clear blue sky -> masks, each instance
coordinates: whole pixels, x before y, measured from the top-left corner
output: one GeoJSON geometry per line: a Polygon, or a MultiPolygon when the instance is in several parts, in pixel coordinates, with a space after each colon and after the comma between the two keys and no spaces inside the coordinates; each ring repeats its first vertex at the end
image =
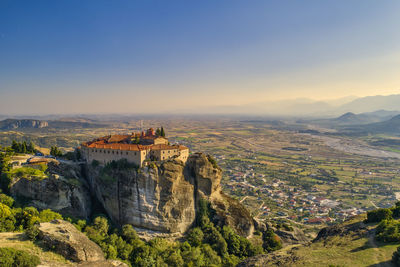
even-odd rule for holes
{"type": "Polygon", "coordinates": [[[144,112],[167,111],[190,106],[235,105],[278,99],[303,97],[320,99],[341,97],[349,95],[368,95],[396,93],[400,91],[400,1],[353,0],[331,1],[310,0],[302,1],[234,1],[212,1],[91,0],[40,0],[34,1],[0,0],[0,113],[7,113],[144,112]]]}

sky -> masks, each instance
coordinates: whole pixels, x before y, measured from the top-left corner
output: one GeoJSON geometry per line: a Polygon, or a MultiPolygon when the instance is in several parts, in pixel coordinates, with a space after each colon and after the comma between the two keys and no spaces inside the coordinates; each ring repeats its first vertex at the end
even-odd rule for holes
{"type": "Polygon", "coordinates": [[[204,0],[200,1],[106,0],[0,0],[0,114],[121,113],[155,113],[194,108],[200,110],[211,106],[246,105],[257,102],[299,98],[332,99],[350,96],[384,95],[400,93],[400,0],[341,0],[270,1],[204,0]]]}

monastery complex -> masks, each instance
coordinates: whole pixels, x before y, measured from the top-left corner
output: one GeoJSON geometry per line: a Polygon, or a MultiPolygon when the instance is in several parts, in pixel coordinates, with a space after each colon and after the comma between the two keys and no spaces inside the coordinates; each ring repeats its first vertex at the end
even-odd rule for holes
{"type": "Polygon", "coordinates": [[[99,138],[82,144],[81,149],[82,155],[87,162],[97,161],[102,165],[114,160],[126,159],[130,162],[142,167],[147,161],[161,161],[173,158],[176,158],[186,162],[189,155],[189,149],[182,145],[170,145],[167,138],[161,136],[156,134],[153,128],[149,128],[146,132],[142,131],[141,133],[133,133],[129,135],[111,135],[99,138]]]}

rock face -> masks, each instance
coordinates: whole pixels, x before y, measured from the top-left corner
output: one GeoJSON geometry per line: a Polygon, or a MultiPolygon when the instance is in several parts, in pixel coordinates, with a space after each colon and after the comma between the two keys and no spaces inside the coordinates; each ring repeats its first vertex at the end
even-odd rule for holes
{"type": "Polygon", "coordinates": [[[80,177],[80,168],[59,163],[49,163],[48,172],[48,177],[43,179],[24,179],[26,178],[15,179],[11,185],[10,191],[14,196],[26,198],[32,201],[30,204],[40,209],[51,209],[61,213],[80,218],[89,218],[91,211],[91,205],[90,194],[85,180],[80,177]]]}
{"type": "Polygon", "coordinates": [[[112,220],[120,225],[127,224],[131,224],[136,227],[162,232],[185,232],[195,219],[194,187],[184,178],[183,174],[184,164],[179,161],[170,162],[165,162],[160,166],[147,167],[139,170],[133,169],[128,169],[124,170],[118,169],[112,170],[107,173],[102,173],[101,168],[90,168],[88,174],[89,182],[93,191],[98,199],[101,203],[112,220]]]}
{"type": "Polygon", "coordinates": [[[54,248],[55,251],[70,260],[77,262],[85,262],[104,261],[105,259],[104,255],[101,249],[85,235],[79,231],[71,224],[62,220],[56,220],[46,223],[41,223],[39,227],[39,233],[38,238],[44,242],[44,244],[50,248],[54,248]]]}
{"type": "Polygon", "coordinates": [[[140,169],[130,168],[124,169],[118,168],[107,170],[100,166],[95,167],[89,164],[86,171],[86,175],[92,191],[101,203],[112,220],[119,225],[130,224],[136,227],[166,233],[183,233],[191,227],[195,220],[197,203],[199,199],[204,198],[210,201],[216,210],[215,220],[221,224],[227,224],[231,226],[244,236],[250,235],[254,228],[253,220],[247,210],[238,202],[223,194],[220,185],[222,174],[221,170],[216,166],[203,154],[199,153],[190,156],[185,164],[178,160],[173,160],[151,165],[140,169]]]}
{"type": "Polygon", "coordinates": [[[302,230],[296,227],[293,227],[293,231],[286,231],[281,229],[274,232],[281,238],[283,244],[285,245],[300,244],[307,244],[309,241],[309,239],[307,238],[302,230]]]}
{"type": "Polygon", "coordinates": [[[48,127],[48,122],[46,121],[35,120],[29,119],[20,120],[12,119],[5,119],[7,120],[0,121],[0,129],[3,130],[7,130],[23,128],[43,128],[48,127]]]}

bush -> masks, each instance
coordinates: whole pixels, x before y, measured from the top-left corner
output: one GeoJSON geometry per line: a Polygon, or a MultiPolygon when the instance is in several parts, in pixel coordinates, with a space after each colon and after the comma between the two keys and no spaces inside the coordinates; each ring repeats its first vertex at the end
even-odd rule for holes
{"type": "Polygon", "coordinates": [[[399,242],[400,240],[400,235],[399,231],[400,227],[400,221],[392,220],[382,220],[377,227],[376,232],[376,239],[380,241],[387,242],[399,242]]]}
{"type": "Polygon", "coordinates": [[[392,258],[392,262],[393,262],[395,266],[400,266],[400,245],[395,252],[393,254],[392,258]]]}
{"type": "Polygon", "coordinates": [[[208,160],[212,165],[214,168],[219,169],[218,165],[216,161],[211,155],[207,155],[208,160]]]}
{"type": "Polygon", "coordinates": [[[31,255],[24,251],[16,250],[12,248],[0,248],[0,266],[19,267],[34,267],[40,264],[40,260],[37,256],[31,255]]]}
{"type": "Polygon", "coordinates": [[[132,225],[127,224],[122,226],[122,237],[129,243],[133,243],[133,241],[138,239],[138,236],[136,231],[133,227],[132,225]]]}
{"type": "Polygon", "coordinates": [[[391,219],[393,214],[391,210],[386,208],[382,208],[384,209],[378,209],[367,212],[367,218],[366,222],[368,223],[379,222],[383,220],[387,220],[391,219]]]}
{"type": "Polygon", "coordinates": [[[15,219],[12,212],[11,208],[4,204],[0,203],[0,232],[2,232],[13,231],[15,228],[15,219]]]}
{"type": "Polygon", "coordinates": [[[27,237],[31,240],[35,241],[39,233],[39,230],[37,225],[33,225],[26,229],[25,234],[26,232],[27,237]]]}
{"type": "Polygon", "coordinates": [[[42,210],[39,215],[40,221],[41,222],[49,222],[56,219],[63,219],[62,215],[49,209],[45,209],[47,210],[42,210]]]}
{"type": "Polygon", "coordinates": [[[282,244],[280,238],[271,230],[267,230],[267,231],[263,233],[263,248],[268,251],[274,251],[279,249],[282,248],[282,244]]]}
{"type": "Polygon", "coordinates": [[[100,165],[100,162],[96,160],[92,160],[91,165],[93,166],[91,167],[96,167],[100,165]]]}
{"type": "Polygon", "coordinates": [[[12,207],[14,203],[14,199],[11,197],[4,194],[0,194],[0,203],[1,203],[8,206],[8,207],[12,207]]]}
{"type": "Polygon", "coordinates": [[[201,245],[203,241],[204,235],[203,231],[198,227],[194,228],[189,232],[187,239],[191,246],[199,246],[201,245]]]}

